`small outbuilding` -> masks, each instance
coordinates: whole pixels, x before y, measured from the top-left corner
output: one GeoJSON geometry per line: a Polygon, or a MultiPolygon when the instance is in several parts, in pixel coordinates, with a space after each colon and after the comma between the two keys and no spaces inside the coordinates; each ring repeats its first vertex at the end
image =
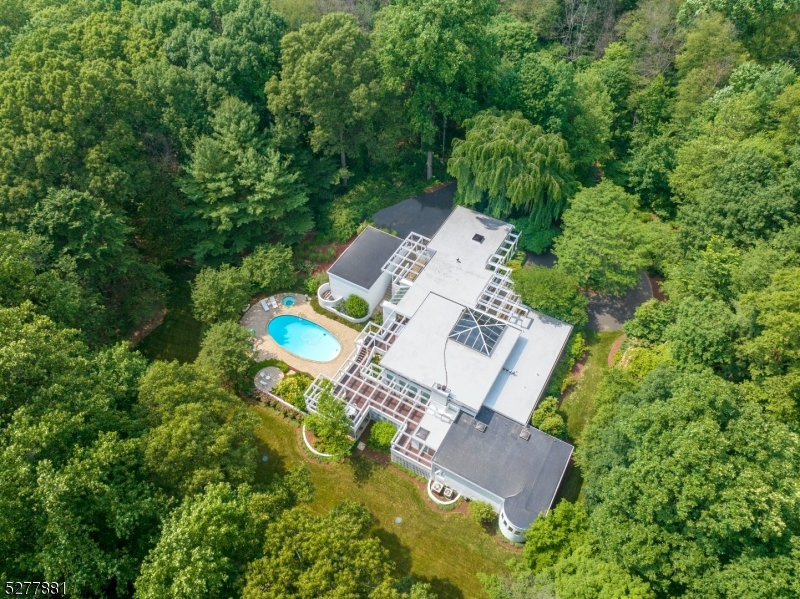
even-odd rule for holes
{"type": "Polygon", "coordinates": [[[391,274],[382,271],[383,266],[395,252],[402,242],[401,238],[370,226],[368,226],[341,255],[328,270],[330,298],[323,298],[329,301],[338,301],[346,298],[351,294],[362,298],[368,302],[370,314],[378,306],[391,282],[391,274]]]}

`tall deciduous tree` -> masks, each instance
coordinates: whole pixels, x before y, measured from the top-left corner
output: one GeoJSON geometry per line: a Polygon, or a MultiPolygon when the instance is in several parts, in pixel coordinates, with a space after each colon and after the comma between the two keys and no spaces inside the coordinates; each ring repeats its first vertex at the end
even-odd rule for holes
{"type": "Polygon", "coordinates": [[[256,291],[266,293],[289,290],[295,283],[297,278],[293,265],[293,254],[291,248],[278,244],[267,246],[260,246],[251,254],[244,258],[241,268],[250,279],[256,291]]]}
{"type": "Polygon", "coordinates": [[[516,270],[512,274],[515,291],[527,305],[543,313],[573,325],[578,328],[583,328],[588,322],[587,307],[588,301],[585,295],[580,291],[578,278],[560,270],[535,266],[516,270]]]}
{"type": "Polygon", "coordinates": [[[201,345],[201,349],[196,363],[216,370],[227,383],[238,383],[244,378],[253,362],[253,335],[249,330],[232,321],[224,321],[212,325],[205,333],[201,345]]]}
{"type": "Polygon", "coordinates": [[[636,392],[619,397],[615,415],[597,435],[590,435],[580,458],[586,480],[585,490],[593,530],[603,552],[631,572],[647,580],[662,597],[791,596],[800,530],[800,442],[796,434],[764,413],[758,404],[743,399],[735,386],[706,372],[675,376],[662,368],[648,374],[636,392]]]}
{"type": "Polygon", "coordinates": [[[487,25],[496,8],[493,0],[399,0],[380,11],[377,16],[374,35],[377,57],[383,71],[383,83],[391,89],[405,95],[407,112],[413,128],[420,136],[423,145],[428,147],[427,177],[432,178],[432,145],[438,128],[437,118],[450,119],[460,122],[475,112],[479,97],[495,80],[498,57],[494,40],[487,32],[487,25]]]}
{"type": "Polygon", "coordinates": [[[287,34],[281,41],[281,78],[274,77],[267,87],[270,110],[286,128],[299,127],[307,135],[311,148],[316,152],[338,154],[345,183],[347,170],[346,155],[358,150],[371,136],[371,117],[377,109],[377,95],[376,64],[370,48],[369,37],[361,30],[354,16],[341,13],[333,13],[323,17],[319,22],[306,24],[298,31],[287,34]]]}
{"type": "Polygon", "coordinates": [[[223,320],[236,320],[251,295],[252,285],[247,273],[244,269],[224,264],[218,269],[204,268],[197,275],[192,285],[192,298],[193,312],[198,320],[209,324],[223,320]]]}
{"type": "Polygon", "coordinates": [[[648,265],[645,255],[645,227],[636,211],[637,199],[609,181],[605,181],[595,187],[581,190],[572,200],[570,207],[563,215],[563,235],[555,241],[554,251],[558,258],[557,268],[577,277],[583,286],[602,292],[620,295],[637,283],[640,271],[648,265]]]}
{"type": "Polygon", "coordinates": [[[374,590],[390,580],[392,566],[387,551],[382,548],[378,539],[367,535],[371,522],[371,515],[363,506],[350,502],[345,502],[323,517],[314,516],[303,510],[292,510],[285,513],[279,520],[268,527],[264,540],[264,556],[250,564],[247,573],[247,583],[242,596],[246,599],[264,599],[278,597],[297,599],[308,597],[350,597],[354,599],[368,599],[374,590]]]}
{"type": "Polygon", "coordinates": [[[139,406],[150,429],[144,443],[144,463],[154,480],[170,495],[181,496],[201,490],[209,483],[226,482],[237,484],[252,482],[256,467],[255,418],[240,401],[220,387],[217,376],[199,366],[156,362],[148,370],[140,383],[139,406]]]}
{"type": "Polygon", "coordinates": [[[515,213],[528,216],[530,222],[538,229],[546,229],[560,215],[571,188],[571,167],[565,141],[558,135],[545,133],[540,126],[533,125],[519,113],[503,113],[488,110],[464,122],[467,132],[465,141],[457,140],[453,142],[453,154],[448,163],[448,172],[458,179],[457,202],[467,206],[486,205],[486,211],[494,217],[505,218],[515,213]]]}

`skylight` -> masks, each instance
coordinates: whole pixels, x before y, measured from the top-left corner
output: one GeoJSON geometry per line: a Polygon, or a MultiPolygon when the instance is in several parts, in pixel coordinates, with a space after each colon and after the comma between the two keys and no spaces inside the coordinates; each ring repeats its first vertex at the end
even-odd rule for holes
{"type": "Polygon", "coordinates": [[[484,236],[479,234],[475,234],[472,239],[474,241],[481,243],[485,240],[484,236]]]}
{"type": "Polygon", "coordinates": [[[491,317],[468,308],[465,308],[450,333],[449,338],[459,343],[488,356],[490,356],[506,325],[491,317]]]}

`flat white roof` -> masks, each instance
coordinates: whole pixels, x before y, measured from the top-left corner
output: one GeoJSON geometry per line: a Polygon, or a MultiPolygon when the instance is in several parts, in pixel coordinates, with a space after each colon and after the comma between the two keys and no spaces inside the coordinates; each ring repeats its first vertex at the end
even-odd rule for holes
{"type": "Polygon", "coordinates": [[[380,362],[382,366],[421,385],[431,388],[436,384],[445,385],[450,389],[450,399],[476,413],[480,409],[520,335],[520,330],[507,324],[489,357],[454,340],[448,338],[465,307],[434,293],[430,293],[380,362]]]}
{"type": "Polygon", "coordinates": [[[474,307],[481,293],[493,274],[486,266],[490,257],[495,254],[513,228],[510,224],[486,216],[463,207],[457,206],[426,247],[436,253],[416,279],[409,290],[397,306],[397,312],[409,317],[413,316],[432,291],[462,305],[474,307]],[[472,240],[475,235],[483,236],[483,242],[472,240]]]}
{"type": "Polygon", "coordinates": [[[502,414],[523,425],[528,422],[532,412],[545,390],[546,385],[572,330],[572,325],[530,310],[531,324],[528,329],[523,329],[513,349],[508,355],[504,365],[486,398],[484,406],[502,414]]]}
{"type": "Polygon", "coordinates": [[[434,407],[430,407],[418,425],[417,432],[420,428],[429,432],[427,436],[423,441],[416,433],[413,437],[423,444],[436,451],[438,450],[452,424],[452,420],[444,412],[436,412],[434,407]],[[445,421],[440,417],[445,414],[445,421]]]}

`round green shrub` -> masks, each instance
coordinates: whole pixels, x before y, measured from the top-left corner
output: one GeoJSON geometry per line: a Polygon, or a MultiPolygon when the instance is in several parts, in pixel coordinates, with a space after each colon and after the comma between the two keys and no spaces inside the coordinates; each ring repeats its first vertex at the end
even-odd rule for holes
{"type": "Polygon", "coordinates": [[[381,421],[373,423],[367,443],[370,448],[376,451],[389,451],[391,443],[397,429],[393,424],[387,421],[381,421]]]}
{"type": "Polygon", "coordinates": [[[471,518],[477,523],[481,525],[492,522],[498,517],[493,507],[489,503],[480,501],[473,501],[469,503],[468,512],[471,518]]]}
{"type": "Polygon", "coordinates": [[[344,304],[345,310],[348,315],[355,319],[366,317],[369,311],[369,305],[367,301],[360,297],[355,295],[351,295],[346,298],[344,304]]]}
{"type": "Polygon", "coordinates": [[[298,373],[284,378],[272,389],[272,392],[301,410],[306,410],[304,394],[313,381],[312,377],[305,373],[298,373]]]}

